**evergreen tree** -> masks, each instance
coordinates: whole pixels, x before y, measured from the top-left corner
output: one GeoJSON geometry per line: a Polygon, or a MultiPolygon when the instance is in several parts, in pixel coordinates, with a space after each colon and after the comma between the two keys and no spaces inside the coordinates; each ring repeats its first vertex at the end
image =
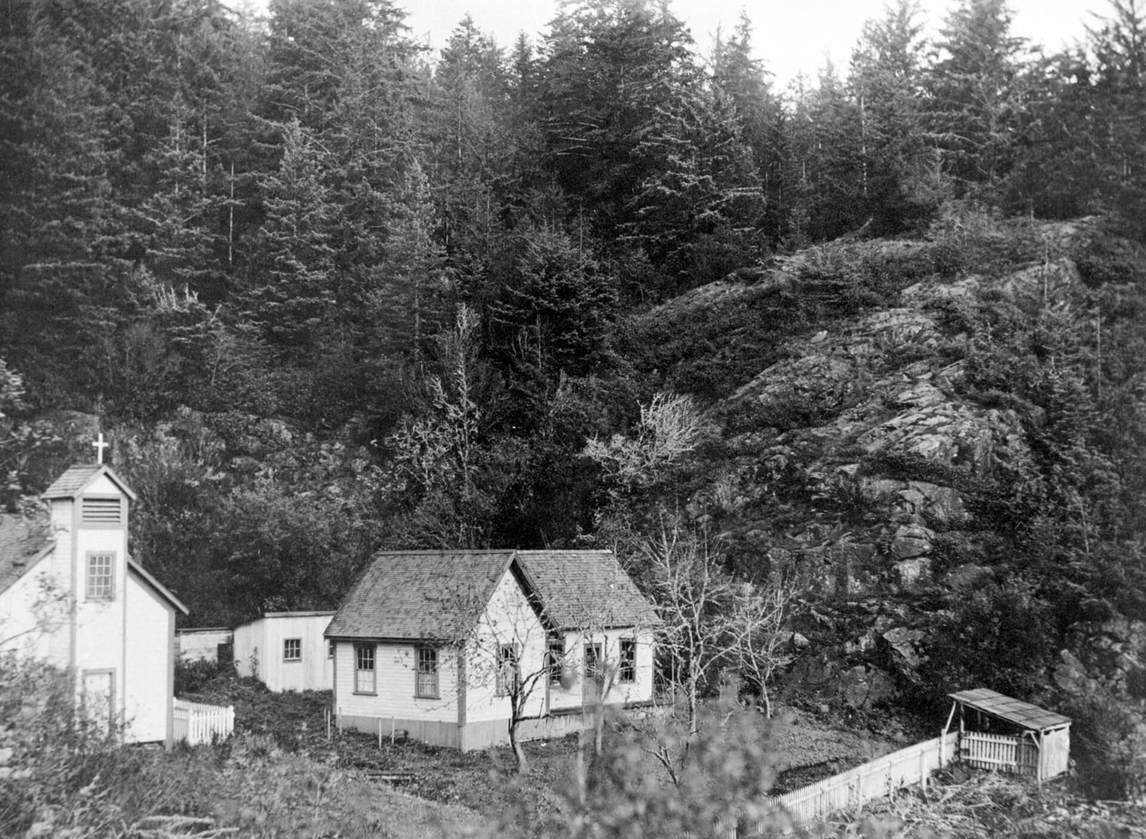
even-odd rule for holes
{"type": "Polygon", "coordinates": [[[1146,169],[1140,161],[1146,144],[1146,11],[1137,0],[1111,0],[1111,14],[1090,31],[1090,45],[1093,58],[1093,84],[1088,99],[1098,112],[1098,121],[1093,127],[1098,149],[1097,161],[1105,195],[1132,226],[1137,237],[1146,236],[1146,229],[1141,220],[1146,209],[1146,169]]]}
{"type": "Polygon", "coordinates": [[[882,19],[868,21],[852,56],[848,87],[859,111],[861,184],[864,213],[874,221],[873,233],[900,229],[925,211],[929,205],[926,175],[926,147],[923,140],[922,78],[923,56],[922,26],[917,0],[900,0],[888,7],[882,19]]]}
{"type": "Polygon", "coordinates": [[[928,118],[930,140],[938,153],[943,171],[950,180],[955,198],[968,197],[997,203],[1001,181],[1009,174],[1024,115],[1026,91],[1018,57],[1025,41],[1011,34],[1012,13],[1005,0],[962,0],[949,15],[938,42],[939,56],[928,76],[929,109],[928,118]]]}

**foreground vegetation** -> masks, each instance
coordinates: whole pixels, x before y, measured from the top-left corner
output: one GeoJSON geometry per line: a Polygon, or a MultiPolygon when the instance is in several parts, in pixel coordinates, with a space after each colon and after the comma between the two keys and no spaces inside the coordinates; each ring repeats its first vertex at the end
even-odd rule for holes
{"type": "MultiPolygon", "coordinates": [[[[818,770],[828,775],[850,762],[859,762],[893,746],[870,736],[833,753],[816,744],[829,732],[804,720],[773,727],[756,712],[718,703],[695,738],[670,722],[625,724],[615,720],[603,728],[600,749],[577,738],[529,744],[531,773],[522,779],[508,748],[465,754],[409,742],[392,743],[357,734],[327,736],[323,723],[328,693],[273,694],[254,681],[218,676],[201,685],[197,698],[235,702],[238,733],[226,743],[165,752],[152,748],[118,748],[82,729],[53,688],[49,671],[7,662],[0,678],[0,832],[7,836],[116,836],[161,839],[177,836],[413,837],[418,836],[611,837],[671,835],[686,829],[701,835],[733,811],[760,816],[778,832],[788,824],[781,814],[769,816],[758,806],[778,777],[776,769],[826,756],[818,770]]],[[[1143,805],[1086,802],[1067,778],[1037,789],[1035,784],[956,768],[937,776],[924,794],[908,789],[859,813],[844,814],[812,831],[814,835],[916,838],[950,836],[1141,836],[1143,805]]]]}
{"type": "Polygon", "coordinates": [[[56,675],[45,669],[21,666],[6,657],[0,665],[0,835],[16,837],[148,837],[237,835],[247,837],[382,836],[405,837],[460,836],[477,818],[465,808],[436,804],[368,782],[361,774],[295,750],[283,749],[273,736],[245,732],[220,745],[164,751],[151,747],[118,747],[84,727],[74,716],[70,693],[56,683],[56,675]]]}

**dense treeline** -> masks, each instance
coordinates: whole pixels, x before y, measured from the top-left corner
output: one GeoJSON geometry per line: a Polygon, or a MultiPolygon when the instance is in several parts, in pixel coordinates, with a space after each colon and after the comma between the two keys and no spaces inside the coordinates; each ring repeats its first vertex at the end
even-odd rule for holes
{"type": "Polygon", "coordinates": [[[242,19],[214,0],[12,0],[0,14],[0,227],[0,429],[9,504],[38,490],[63,460],[85,453],[64,430],[73,410],[100,416],[117,438],[116,460],[142,494],[134,542],[209,622],[234,620],[265,608],[330,605],[375,546],[573,544],[593,533],[610,496],[583,452],[587,440],[629,427],[671,372],[648,364],[625,315],[803,246],[847,234],[878,235],[927,229],[941,207],[958,200],[994,211],[1061,218],[1102,210],[1139,237],[1146,200],[1143,12],[1134,0],[1116,0],[1079,49],[1047,57],[1013,35],[1004,0],[955,0],[936,41],[924,41],[922,15],[904,0],[867,25],[844,75],[832,68],[781,91],[753,55],[750,26],[743,20],[705,55],[666,5],[636,0],[568,0],[539,42],[500,47],[466,17],[436,57],[409,38],[400,9],[388,0],[273,0],[265,21],[242,19]]]}

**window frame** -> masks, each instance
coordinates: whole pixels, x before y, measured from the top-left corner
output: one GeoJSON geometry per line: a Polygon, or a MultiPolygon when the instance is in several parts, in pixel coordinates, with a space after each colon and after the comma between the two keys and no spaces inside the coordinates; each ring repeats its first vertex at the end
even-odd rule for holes
{"type": "Polygon", "coordinates": [[[497,660],[495,671],[495,696],[501,698],[511,696],[521,684],[520,657],[516,644],[498,644],[497,660]]]}
{"type": "Polygon", "coordinates": [[[548,682],[550,686],[561,686],[564,673],[566,653],[566,640],[563,634],[553,633],[548,636],[546,647],[546,666],[548,670],[548,682]],[[559,647],[560,653],[554,652],[559,647]]]}
{"type": "Polygon", "coordinates": [[[337,642],[333,640],[328,640],[328,651],[327,658],[332,660],[336,658],[337,648],[337,642]]]}
{"type": "Polygon", "coordinates": [[[85,555],[85,600],[89,601],[106,602],[114,601],[116,597],[116,582],[115,577],[116,551],[87,551],[85,555]],[[107,559],[106,575],[101,574],[100,586],[106,583],[106,593],[93,591],[93,561],[107,559]],[[101,579],[106,576],[106,580],[101,579]]]}
{"type": "Polygon", "coordinates": [[[302,640],[300,636],[297,638],[283,638],[283,662],[290,663],[302,662],[302,640]],[[294,656],[291,655],[291,649],[293,645],[294,656]]]}
{"type": "Polygon", "coordinates": [[[619,641],[618,670],[618,683],[629,684],[635,683],[636,679],[637,640],[632,637],[621,637],[619,641]]]}
{"type": "Polygon", "coordinates": [[[354,643],[354,694],[363,695],[377,695],[377,644],[354,643]],[[364,689],[365,675],[369,673],[369,690],[364,689]]]}
{"type": "Polygon", "coordinates": [[[585,679],[596,679],[604,675],[604,643],[598,642],[588,640],[584,642],[583,655],[583,668],[585,679]]]}
{"type": "Polygon", "coordinates": [[[414,697],[420,699],[440,699],[440,688],[438,650],[434,647],[420,645],[415,647],[415,663],[414,672],[415,676],[414,697]],[[432,676],[432,686],[427,682],[432,676]]]}

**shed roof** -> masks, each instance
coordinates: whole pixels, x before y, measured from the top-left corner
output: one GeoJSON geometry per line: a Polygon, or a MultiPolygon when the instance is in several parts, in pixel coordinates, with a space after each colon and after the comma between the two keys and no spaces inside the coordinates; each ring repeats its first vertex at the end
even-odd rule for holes
{"type": "Polygon", "coordinates": [[[102,474],[106,475],[134,502],[137,496],[119,476],[107,464],[77,464],[70,467],[54,481],[42,495],[43,499],[66,498],[71,498],[82,493],[85,487],[98,476],[102,474]]]}
{"type": "Polygon", "coordinates": [[[948,694],[957,702],[1027,728],[1041,731],[1070,724],[1070,718],[1023,701],[1009,697],[988,689],[981,688],[948,694]]]}
{"type": "Polygon", "coordinates": [[[659,625],[661,622],[652,605],[639,591],[611,551],[538,550],[517,552],[516,556],[540,600],[545,617],[556,629],[604,628],[659,625]]]}
{"type": "Polygon", "coordinates": [[[0,515],[0,592],[7,590],[35,564],[54,544],[46,511],[37,509],[26,515],[0,515]]]}

